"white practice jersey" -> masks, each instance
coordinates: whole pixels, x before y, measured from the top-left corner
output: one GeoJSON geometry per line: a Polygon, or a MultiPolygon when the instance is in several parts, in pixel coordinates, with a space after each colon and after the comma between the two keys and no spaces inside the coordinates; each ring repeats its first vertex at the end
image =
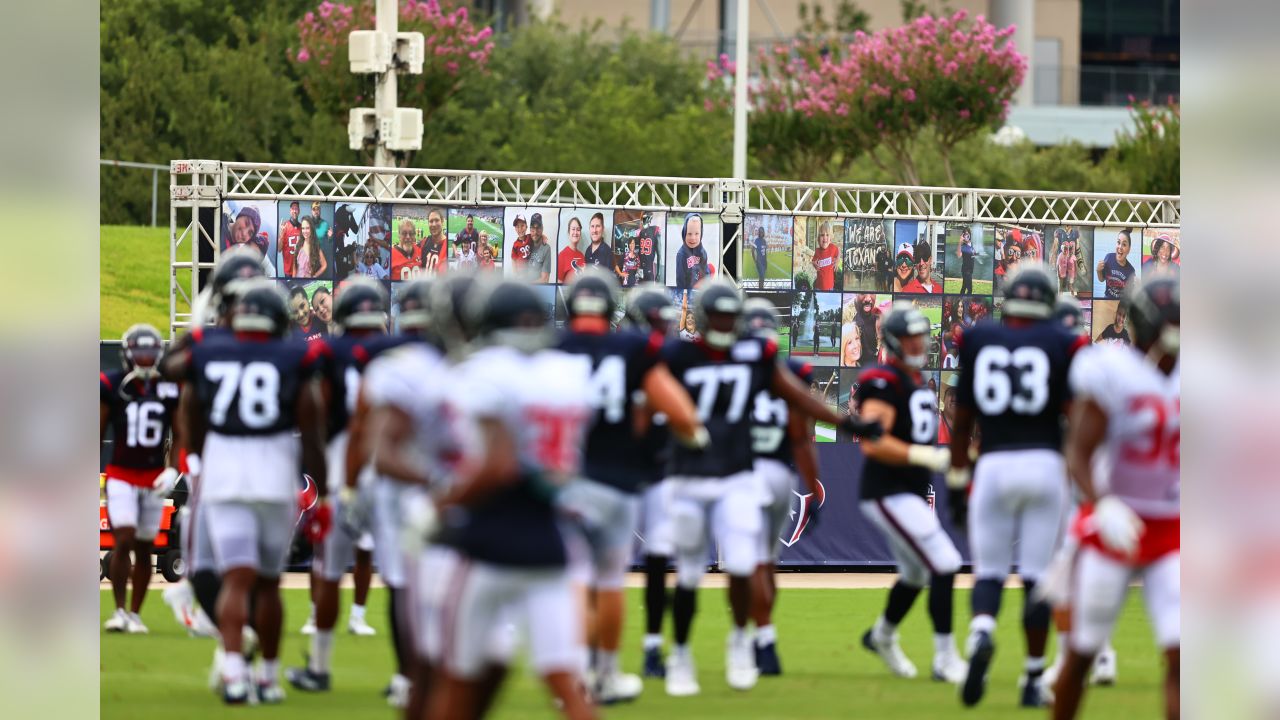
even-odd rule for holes
{"type": "Polygon", "coordinates": [[[522,467],[565,478],[576,475],[580,469],[585,436],[592,411],[589,389],[591,362],[588,356],[576,356],[550,349],[528,354],[507,347],[495,346],[480,350],[458,366],[458,379],[451,384],[453,403],[470,418],[497,417],[505,423],[515,437],[522,467]]]}
{"type": "Polygon", "coordinates": [[[1141,516],[1148,518],[1174,518],[1179,516],[1180,498],[1180,362],[1168,376],[1146,359],[1135,347],[1118,345],[1094,345],[1082,349],[1076,356],[1070,370],[1070,384],[1075,395],[1092,399],[1105,411],[1108,419],[1107,438],[1095,457],[1096,479],[1099,491],[1111,492],[1122,499],[1141,516]]]}
{"type": "Polygon", "coordinates": [[[434,481],[442,481],[450,475],[464,452],[463,439],[475,436],[460,425],[461,417],[449,406],[450,386],[456,381],[453,369],[435,348],[425,343],[416,342],[406,344],[380,354],[365,369],[361,388],[369,405],[386,405],[396,407],[408,415],[412,422],[416,439],[413,445],[428,476],[434,481]]]}

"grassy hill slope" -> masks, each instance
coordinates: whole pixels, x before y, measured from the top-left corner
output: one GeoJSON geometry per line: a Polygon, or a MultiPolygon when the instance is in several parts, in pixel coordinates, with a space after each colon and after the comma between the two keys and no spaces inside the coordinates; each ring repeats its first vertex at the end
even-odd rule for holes
{"type": "Polygon", "coordinates": [[[169,252],[167,242],[168,227],[100,226],[100,336],[105,339],[118,339],[130,325],[140,322],[150,323],[168,335],[168,274],[169,252]]]}

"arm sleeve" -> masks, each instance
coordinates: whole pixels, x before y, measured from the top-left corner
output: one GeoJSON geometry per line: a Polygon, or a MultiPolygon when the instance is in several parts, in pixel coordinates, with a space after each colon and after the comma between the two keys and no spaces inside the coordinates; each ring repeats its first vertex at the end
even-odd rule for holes
{"type": "Polygon", "coordinates": [[[110,378],[104,373],[100,372],[100,401],[105,404],[109,405],[112,403],[115,391],[115,388],[110,378]]]}

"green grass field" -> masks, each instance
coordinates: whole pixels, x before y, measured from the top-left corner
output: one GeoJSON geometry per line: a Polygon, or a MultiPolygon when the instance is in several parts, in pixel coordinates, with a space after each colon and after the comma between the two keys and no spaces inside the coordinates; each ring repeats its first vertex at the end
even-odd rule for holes
{"type": "MultiPolygon", "coordinates": [[[[911,681],[892,677],[878,659],[860,647],[859,636],[874,621],[884,602],[885,590],[782,590],[776,618],[784,676],[764,679],[748,694],[729,690],[724,679],[724,641],[729,623],[722,590],[703,590],[694,630],[694,650],[703,694],[692,698],[668,698],[660,680],[646,680],[645,694],[634,705],[603,708],[601,716],[625,718],[803,718],[807,720],[859,717],[895,720],[949,718],[1015,718],[1042,717],[1016,707],[1016,679],[1021,669],[1020,590],[1007,591],[989,692],[977,715],[960,707],[955,687],[927,679],[933,643],[923,596],[901,628],[903,647],[925,676],[911,681]]],[[[152,633],[146,636],[101,635],[101,717],[105,720],[202,720],[240,713],[311,720],[393,716],[379,696],[391,669],[391,651],[385,635],[386,591],[373,589],[368,616],[381,635],[369,639],[340,634],[335,648],[334,689],[328,694],[309,696],[291,689],[284,705],[231,712],[206,688],[206,673],[213,651],[212,640],[187,638],[158,596],[165,583],[157,582],[142,614],[152,633]]],[[[1087,696],[1084,717],[1092,719],[1154,717],[1159,713],[1161,672],[1141,603],[1133,592],[1113,639],[1119,655],[1119,683],[1116,687],[1095,689],[1087,696]]],[[[512,673],[493,716],[506,719],[556,717],[536,680],[520,669],[512,673]]],[[[286,636],[281,654],[285,666],[300,664],[307,640],[296,631],[307,614],[305,590],[286,591],[286,636]]],[[[639,671],[642,590],[630,589],[622,666],[629,671],[639,671]]],[[[968,591],[957,591],[956,630],[962,635],[968,600],[968,591]]],[[[112,608],[108,591],[101,594],[101,616],[104,621],[112,608]]],[[[338,621],[345,624],[346,608],[338,621]]]]}
{"type": "MultiPolygon", "coordinates": [[[[766,253],[767,274],[765,276],[765,280],[786,280],[790,278],[791,270],[791,262],[790,253],[786,251],[774,251],[766,253]]],[[[760,278],[760,270],[757,266],[754,251],[746,250],[743,254],[743,285],[748,285],[753,281],[760,278]]]]}
{"type": "Polygon", "coordinates": [[[124,330],[134,323],[144,322],[154,325],[167,337],[169,320],[168,289],[169,266],[168,227],[100,226],[100,338],[119,339],[124,330]]]}
{"type": "MultiPolygon", "coordinates": [[[[501,223],[495,224],[482,217],[476,217],[474,221],[474,226],[477,232],[483,231],[489,233],[491,237],[502,232],[501,223]]],[[[451,216],[448,220],[446,232],[451,240],[455,239],[457,234],[465,228],[466,222],[465,216],[451,216]]]]}
{"type": "MultiPolygon", "coordinates": [[[[993,282],[990,280],[984,280],[974,279],[972,282],[973,290],[973,294],[982,295],[990,295],[993,290],[993,282]]],[[[948,294],[959,294],[961,289],[962,281],[960,278],[947,278],[944,283],[944,292],[948,294]]]]}

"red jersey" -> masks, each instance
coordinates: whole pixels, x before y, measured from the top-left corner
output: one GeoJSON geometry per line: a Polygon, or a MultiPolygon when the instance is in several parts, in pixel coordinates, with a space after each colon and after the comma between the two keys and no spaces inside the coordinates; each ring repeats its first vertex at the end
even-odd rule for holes
{"type": "Polygon", "coordinates": [[[516,267],[521,267],[527,263],[530,255],[532,242],[530,234],[516,237],[512,245],[512,260],[516,267]]]}
{"type": "Polygon", "coordinates": [[[829,291],[834,289],[836,261],[839,255],[839,248],[832,242],[824,249],[820,247],[815,250],[813,264],[817,271],[817,275],[815,283],[815,289],[821,291],[829,291]]]}
{"type": "Polygon", "coordinates": [[[573,279],[577,272],[583,269],[585,265],[584,253],[567,246],[558,254],[557,271],[558,281],[562,284],[568,283],[573,279]]]}
{"type": "Polygon", "coordinates": [[[416,278],[421,273],[422,253],[421,245],[414,243],[410,252],[406,254],[398,244],[392,246],[391,257],[391,280],[396,281],[410,280],[416,278]]]}
{"type": "Polygon", "coordinates": [[[301,240],[301,223],[295,224],[287,219],[282,226],[279,239],[282,259],[282,270],[285,277],[293,277],[295,273],[296,259],[301,240]]]}

